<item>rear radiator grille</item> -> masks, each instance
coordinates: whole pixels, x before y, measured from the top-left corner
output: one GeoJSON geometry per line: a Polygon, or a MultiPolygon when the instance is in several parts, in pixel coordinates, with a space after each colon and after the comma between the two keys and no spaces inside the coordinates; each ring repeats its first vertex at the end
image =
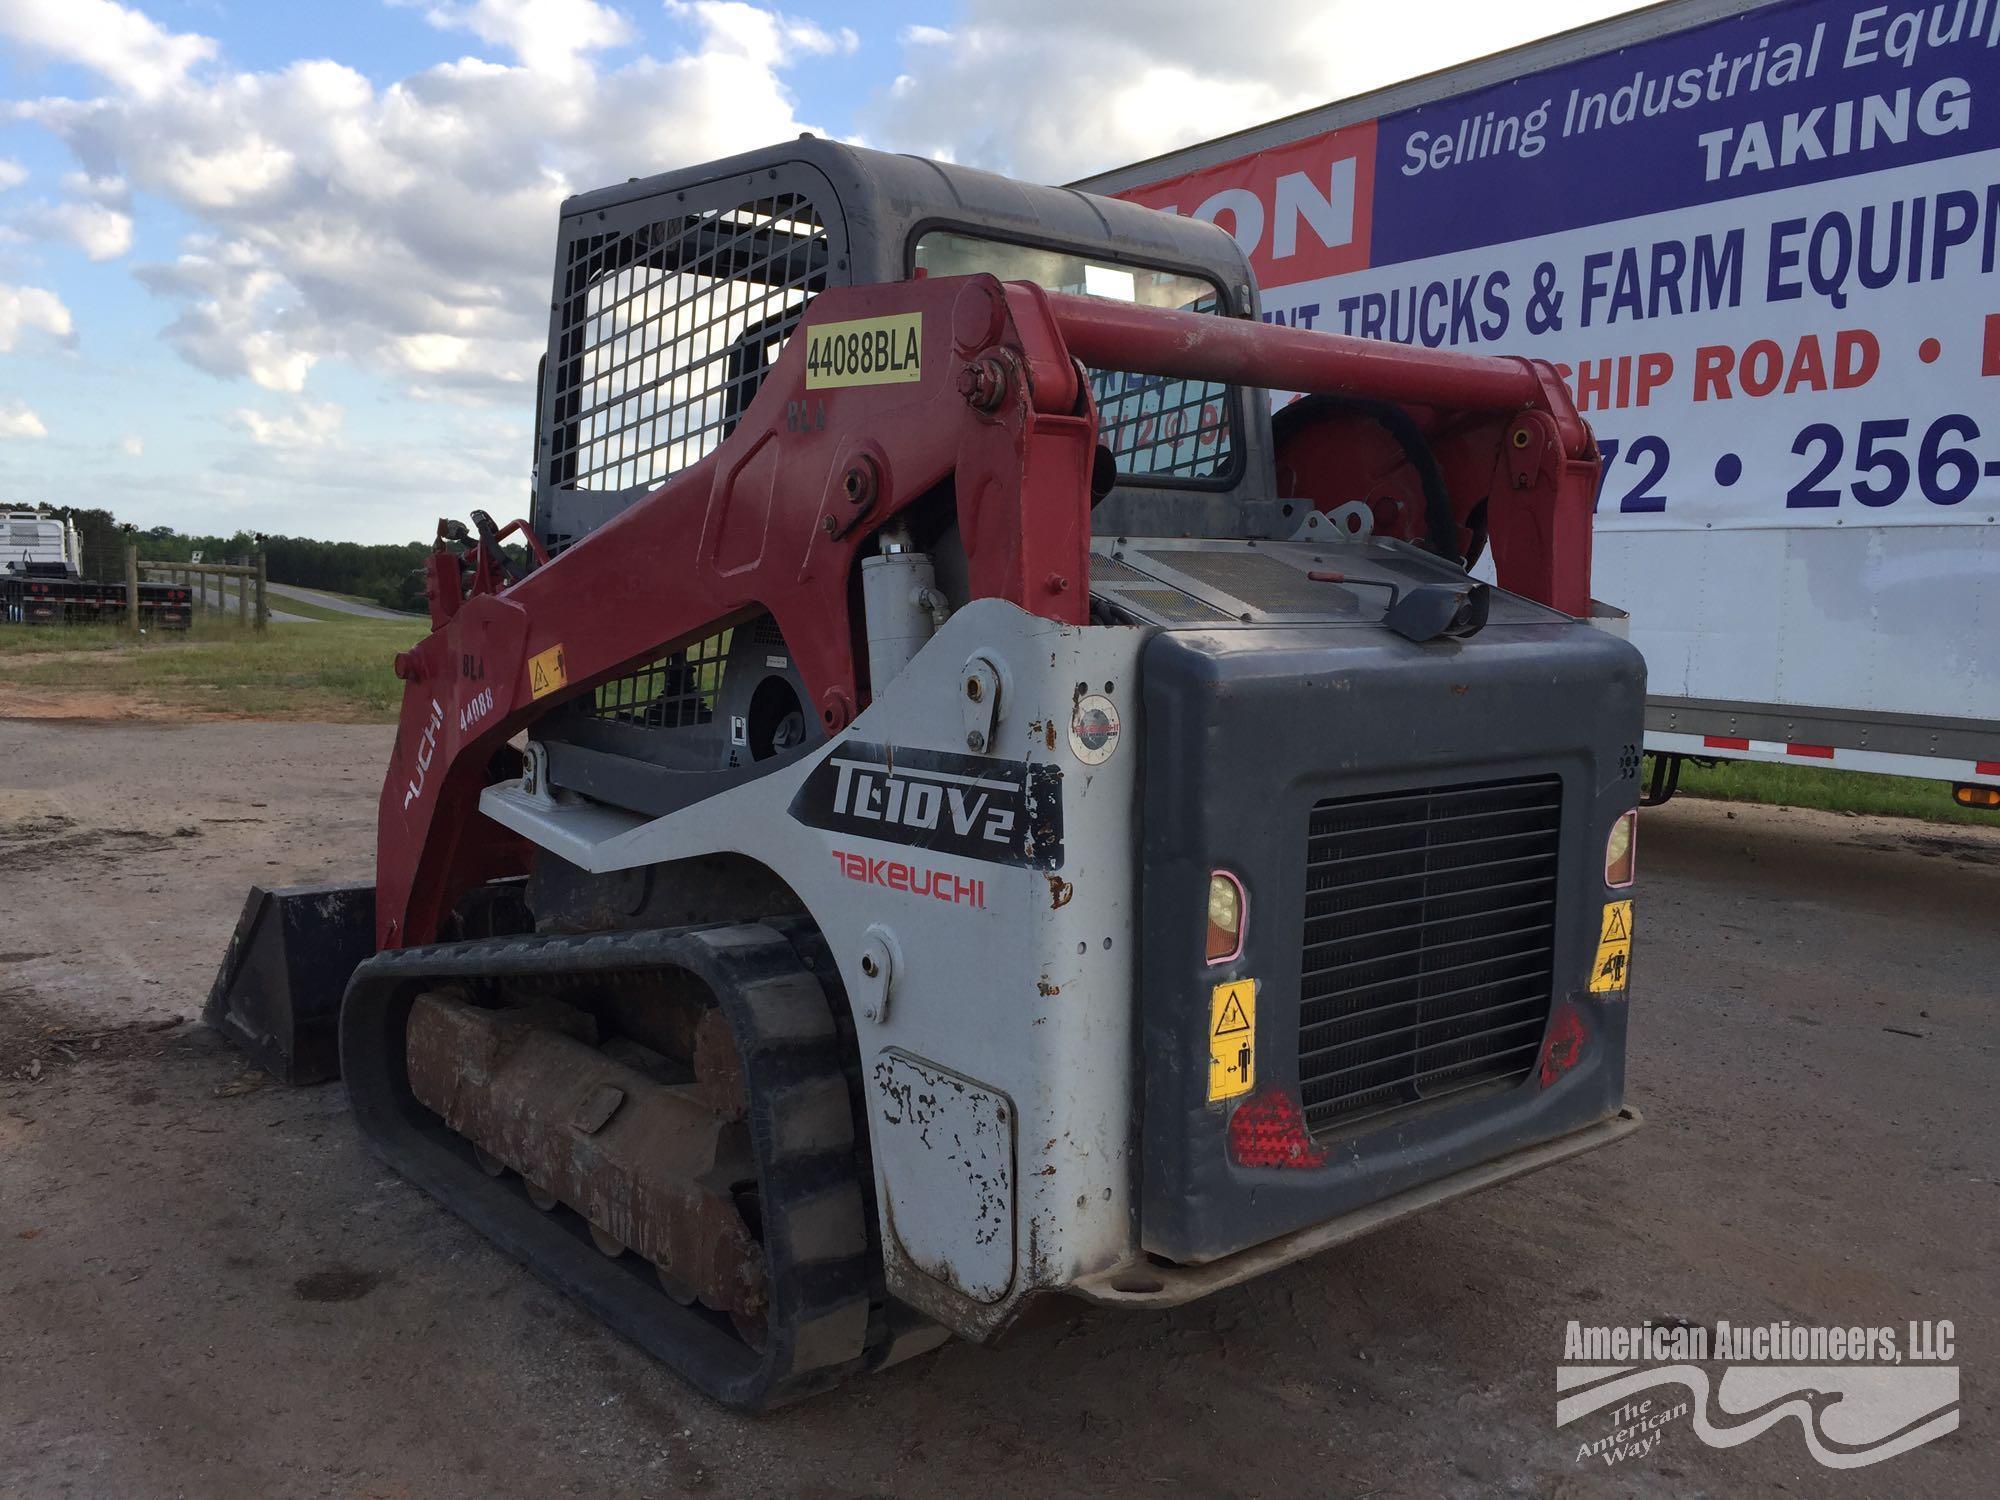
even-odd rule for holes
{"type": "Polygon", "coordinates": [[[1308,1127],[1315,1131],[1422,1104],[1480,1085],[1517,1083],[1533,1065],[1551,1005],[1562,782],[1551,776],[1322,801],[1311,810],[1307,839],[1299,1049],[1302,1098],[1308,1127]]]}

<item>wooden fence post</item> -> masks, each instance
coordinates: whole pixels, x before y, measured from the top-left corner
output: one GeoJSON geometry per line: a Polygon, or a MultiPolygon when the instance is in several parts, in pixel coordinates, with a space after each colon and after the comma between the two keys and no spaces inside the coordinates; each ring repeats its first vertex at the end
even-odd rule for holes
{"type": "Polygon", "coordinates": [[[238,593],[238,623],[240,628],[248,625],[249,616],[249,601],[250,581],[249,572],[245,569],[237,572],[239,588],[238,593]]]}

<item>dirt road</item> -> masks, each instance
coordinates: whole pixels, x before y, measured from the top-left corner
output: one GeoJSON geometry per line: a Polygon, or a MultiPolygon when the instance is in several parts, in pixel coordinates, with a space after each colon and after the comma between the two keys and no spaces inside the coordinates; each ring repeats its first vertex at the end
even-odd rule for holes
{"type": "Polygon", "coordinates": [[[1645,817],[1630,1096],[1651,1123],[1632,1140],[1167,1316],[1065,1309],[998,1352],[957,1346],[761,1421],[722,1414],[515,1267],[364,1154],[337,1089],[263,1088],[219,1041],[181,1020],[195,1016],[246,886],[366,870],[386,730],[351,726],[0,724],[0,1349],[0,1496],[928,1495],[1030,1489],[1047,1494],[1341,1495],[1986,1493],[1995,1465],[1993,1374],[2000,1335],[2000,1015],[2000,833],[1683,802],[1645,817]],[[1836,1474],[1812,1462],[1792,1422],[1724,1452],[1671,1425],[1653,1452],[1614,1467],[1575,1456],[1600,1431],[1555,1428],[1555,1371],[1566,1321],[1635,1323],[1649,1317],[1881,1324],[1952,1318],[1964,1373],[1961,1429],[1882,1467],[1836,1474]]]}

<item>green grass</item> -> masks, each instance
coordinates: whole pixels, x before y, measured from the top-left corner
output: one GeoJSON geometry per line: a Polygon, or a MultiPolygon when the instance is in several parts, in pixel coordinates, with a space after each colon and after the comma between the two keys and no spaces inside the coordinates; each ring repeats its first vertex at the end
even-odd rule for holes
{"type": "MultiPolygon", "coordinates": [[[[1680,782],[1680,795],[1720,800],[1919,819],[2000,827],[2000,814],[1959,807],[1952,799],[1947,782],[1746,761],[1721,761],[1710,769],[1684,762],[1680,782]]],[[[1651,777],[1650,757],[1644,774],[1651,777]]]]}
{"type": "Polygon", "coordinates": [[[113,650],[124,644],[128,638],[116,627],[95,626],[53,627],[0,624],[0,660],[64,652],[99,651],[113,650]]]}
{"type": "Polygon", "coordinates": [[[59,630],[0,626],[0,682],[16,687],[115,694],[175,711],[271,719],[356,722],[392,722],[401,702],[401,686],[393,674],[393,656],[420,637],[424,624],[340,616],[326,624],[274,623],[262,634],[211,615],[201,618],[188,634],[152,633],[135,642],[108,628],[84,627],[59,630]]]}

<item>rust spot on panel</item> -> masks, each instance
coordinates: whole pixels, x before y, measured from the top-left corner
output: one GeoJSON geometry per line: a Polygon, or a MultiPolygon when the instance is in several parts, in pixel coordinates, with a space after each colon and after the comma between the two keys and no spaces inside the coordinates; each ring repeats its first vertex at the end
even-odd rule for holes
{"type": "Polygon", "coordinates": [[[1039,767],[1027,783],[1025,810],[1026,831],[1025,846],[1030,851],[1059,851],[1062,841],[1062,773],[1059,767],[1039,767]]]}
{"type": "Polygon", "coordinates": [[[1051,983],[1045,975],[1038,980],[1037,987],[1040,994],[1045,997],[1058,996],[1061,992],[1061,986],[1051,983]]]}
{"type": "Polygon", "coordinates": [[[1041,1220],[1031,1217],[1028,1224],[1025,1266],[1029,1285],[1052,1286],[1061,1284],[1062,1274],[1055,1256],[1045,1253],[1041,1245],[1041,1220]]]}
{"type": "Polygon", "coordinates": [[[1059,909],[1069,903],[1074,893],[1074,884],[1063,880],[1057,875],[1052,873],[1046,876],[1051,892],[1051,910],[1059,909]]]}

